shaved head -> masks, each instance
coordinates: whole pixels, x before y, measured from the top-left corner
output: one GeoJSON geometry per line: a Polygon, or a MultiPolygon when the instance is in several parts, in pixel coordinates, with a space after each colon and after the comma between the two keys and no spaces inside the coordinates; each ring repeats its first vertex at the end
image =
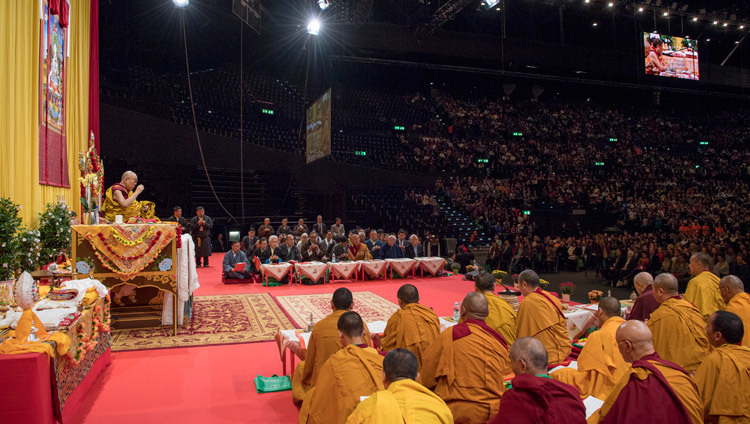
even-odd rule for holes
{"type": "Polygon", "coordinates": [[[403,304],[418,303],[419,301],[419,294],[417,289],[414,285],[410,284],[405,284],[400,287],[397,293],[397,297],[403,304]]]}
{"type": "Polygon", "coordinates": [[[467,319],[475,319],[484,321],[488,314],[488,301],[483,294],[476,292],[470,292],[464,299],[461,306],[462,314],[462,318],[467,319]]]}
{"type": "Polygon", "coordinates": [[[332,304],[335,310],[347,310],[351,308],[353,301],[353,296],[350,290],[346,288],[342,287],[340,288],[336,289],[332,297],[332,304]]]}
{"type": "Polygon", "coordinates": [[[359,314],[351,311],[343,314],[338,318],[337,327],[342,334],[351,338],[362,338],[364,331],[364,324],[359,314]]]}
{"type": "Polygon", "coordinates": [[[655,278],[653,284],[654,296],[657,301],[661,303],[668,299],[677,295],[678,293],[678,281],[676,277],[669,273],[662,273],[655,278]]]}
{"type": "Polygon", "coordinates": [[[387,353],[383,361],[383,371],[385,375],[385,380],[389,383],[405,379],[409,379],[416,380],[419,366],[416,356],[409,350],[401,348],[396,348],[387,353]]]}
{"type": "Polygon", "coordinates": [[[741,343],[744,336],[745,331],[742,319],[737,315],[731,312],[720,310],[711,315],[707,324],[706,333],[710,342],[714,347],[718,347],[726,343],[733,344],[737,344],[741,343]]]}
{"type": "Polygon", "coordinates": [[[121,179],[124,180],[125,180],[132,177],[136,177],[136,174],[132,171],[128,171],[130,170],[123,172],[121,179]]]}
{"type": "Polygon", "coordinates": [[[609,318],[621,315],[621,306],[619,300],[613,297],[604,297],[599,303],[599,309],[609,318]]]}
{"type": "Polygon", "coordinates": [[[744,285],[741,279],[734,275],[727,275],[720,280],[719,287],[719,291],[721,296],[725,303],[729,303],[730,300],[736,295],[744,292],[744,285]]]}
{"type": "Polygon", "coordinates": [[[655,352],[653,345],[653,337],[651,332],[644,322],[637,320],[629,320],[622,324],[618,329],[616,333],[616,339],[620,352],[625,360],[631,363],[655,352]]]}
{"type": "Polygon", "coordinates": [[[537,339],[533,337],[523,337],[515,341],[509,350],[510,359],[515,375],[525,374],[538,375],[547,373],[548,357],[547,352],[543,344],[537,339]]]}

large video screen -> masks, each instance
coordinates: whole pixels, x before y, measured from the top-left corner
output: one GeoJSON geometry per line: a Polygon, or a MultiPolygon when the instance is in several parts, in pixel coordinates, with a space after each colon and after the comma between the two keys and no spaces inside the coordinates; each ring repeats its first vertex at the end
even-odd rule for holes
{"type": "Polygon", "coordinates": [[[331,90],[330,88],[308,108],[307,113],[306,142],[306,164],[331,154],[331,90]]]}
{"type": "Polygon", "coordinates": [[[700,80],[697,40],[661,34],[655,32],[651,33],[643,32],[644,42],[645,73],[649,75],[695,80],[700,80]]]}

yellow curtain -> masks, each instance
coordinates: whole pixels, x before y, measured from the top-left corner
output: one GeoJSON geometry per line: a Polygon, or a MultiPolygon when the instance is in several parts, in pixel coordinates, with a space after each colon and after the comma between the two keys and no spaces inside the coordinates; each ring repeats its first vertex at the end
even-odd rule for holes
{"type": "Polygon", "coordinates": [[[25,225],[35,227],[37,215],[47,203],[63,200],[76,211],[80,211],[78,152],[86,148],[88,142],[89,44],[90,0],[70,0],[70,55],[68,59],[66,81],[66,118],[69,180],[71,184],[70,189],[39,185],[38,137],[40,5],[39,0],[0,0],[0,196],[9,198],[22,206],[21,214],[25,225]]]}

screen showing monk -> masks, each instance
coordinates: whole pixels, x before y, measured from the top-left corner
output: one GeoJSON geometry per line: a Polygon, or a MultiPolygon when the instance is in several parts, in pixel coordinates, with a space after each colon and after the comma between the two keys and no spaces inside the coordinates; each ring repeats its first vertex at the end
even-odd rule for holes
{"type": "Polygon", "coordinates": [[[310,163],[331,154],[331,89],[329,88],[321,97],[308,108],[307,112],[306,147],[306,163],[310,163]]]}
{"type": "Polygon", "coordinates": [[[651,33],[643,32],[644,45],[645,73],[649,75],[655,75],[683,79],[696,80],[700,79],[697,41],[688,37],[683,38],[669,35],[661,35],[655,32],[651,33]]]}

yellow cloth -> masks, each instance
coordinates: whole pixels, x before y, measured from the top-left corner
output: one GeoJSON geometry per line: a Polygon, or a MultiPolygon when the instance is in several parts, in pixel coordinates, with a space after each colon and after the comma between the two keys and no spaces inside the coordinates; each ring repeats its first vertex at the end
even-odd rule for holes
{"type": "Polygon", "coordinates": [[[384,389],[382,370],[383,357],[374,349],[348,345],[331,356],[320,369],[318,379],[314,388],[308,392],[301,408],[299,418],[299,424],[307,423],[328,424],[344,423],[360,401],[360,396],[369,396],[378,391],[384,389]]]}
{"type": "Polygon", "coordinates": [[[96,288],[93,287],[88,289],[82,301],[82,306],[88,306],[92,304],[98,300],[99,298],[98,291],[97,293],[96,288]]]}
{"type": "Polygon", "coordinates": [[[750,396],[747,391],[750,386],[750,347],[726,344],[717,348],[701,363],[695,375],[695,380],[703,402],[703,409],[707,422],[712,421],[738,423],[750,423],[750,396]]]}
{"type": "MultiPolygon", "coordinates": [[[[113,185],[106,190],[104,201],[103,202],[102,209],[104,213],[104,217],[111,222],[115,222],[115,215],[123,215],[123,222],[127,222],[129,218],[138,217],[148,219],[153,219],[155,212],[155,206],[154,202],[148,201],[141,201],[135,200],[126,208],[120,205],[114,198],[113,185]],[[144,207],[148,207],[146,211],[143,211],[144,207]]],[[[135,193],[130,189],[126,197],[123,193],[123,197],[128,198],[135,193]]]]}
{"type": "MultiPolygon", "coordinates": [[[[659,362],[649,360],[664,376],[670,386],[685,407],[691,418],[694,424],[703,424],[703,413],[701,400],[694,380],[682,372],[661,364],[659,362]]],[[[589,417],[587,421],[590,424],[595,424],[600,422],[606,415],[612,407],[617,399],[620,393],[630,381],[637,379],[644,380],[649,377],[652,373],[648,370],[644,368],[636,368],[630,367],[616,385],[605,400],[601,408],[589,417]]],[[[630,407],[635,408],[651,407],[658,408],[660,405],[630,405],[630,407]]]]}
{"type": "MultiPolygon", "coordinates": [[[[372,260],[373,258],[370,252],[368,246],[363,243],[359,243],[356,254],[352,257],[351,253],[351,249],[347,248],[347,251],[350,255],[348,259],[353,261],[356,260],[372,260]]],[[[351,246],[354,247],[353,243],[351,246]]]]}
{"type": "Polygon", "coordinates": [[[707,322],[710,315],[718,310],[723,310],[726,306],[719,293],[719,286],[720,278],[709,271],[704,271],[692,278],[688,283],[684,298],[696,306],[703,316],[705,322],[707,322]]]}
{"type": "Polygon", "coordinates": [[[419,380],[424,386],[431,389],[447,403],[456,422],[465,423],[483,423],[495,416],[499,408],[500,398],[504,391],[503,378],[510,368],[510,362],[508,351],[500,342],[477,325],[467,323],[472,334],[453,340],[453,330],[445,330],[425,353],[424,361],[419,380]]]}
{"type": "Polygon", "coordinates": [[[675,363],[681,366],[689,372],[695,371],[711,350],[705,332],[705,324],[701,312],[693,305],[684,299],[672,298],[663,302],[651,315],[647,325],[652,332],[655,350],[664,359],[675,363]]]}
{"type": "Polygon", "coordinates": [[[77,210],[80,203],[80,172],[77,165],[79,152],[88,149],[89,131],[88,119],[89,107],[89,82],[90,0],[70,0],[69,50],[70,55],[65,60],[65,123],[69,187],[44,186],[39,184],[39,94],[40,1],[0,1],[0,59],[0,108],[0,196],[7,197],[22,207],[19,214],[26,226],[36,227],[38,213],[43,210],[46,203],[57,203],[61,197],[70,208],[77,210]]]}
{"type": "Polygon", "coordinates": [[[628,365],[623,358],[618,348],[615,335],[618,328],[625,320],[620,317],[612,317],[605,322],[599,330],[592,333],[588,338],[578,358],[578,369],[567,368],[561,369],[551,374],[553,379],[572,385],[579,389],[582,398],[593,396],[599,399],[605,399],[614,386],[627,371],[628,365]]]}
{"type": "Polygon", "coordinates": [[[559,364],[565,361],[571,351],[572,345],[567,332],[567,320],[557,311],[562,309],[561,301],[548,292],[544,292],[555,304],[557,308],[541,294],[532,293],[525,297],[520,304],[517,317],[518,323],[516,338],[529,337],[535,337],[544,345],[548,353],[548,364],[559,364]]]}
{"type": "Polygon", "coordinates": [[[726,311],[731,312],[737,315],[741,318],[745,330],[743,339],[742,340],[742,345],[750,347],[750,294],[743,292],[732,297],[726,307],[726,311]]]}
{"type": "Polygon", "coordinates": [[[410,303],[394,313],[389,319],[385,329],[381,345],[381,350],[387,352],[397,348],[406,348],[415,354],[421,370],[423,354],[440,334],[440,323],[437,314],[431,309],[417,303],[410,303]]]}
{"type": "Polygon", "coordinates": [[[488,302],[489,313],[485,321],[487,325],[494,329],[504,337],[510,346],[516,339],[517,315],[514,309],[509,303],[493,293],[487,292],[483,292],[488,302]]]}
{"type": "MultiPolygon", "coordinates": [[[[329,357],[342,348],[337,326],[338,320],[347,310],[337,310],[314,325],[313,329],[308,342],[305,359],[297,365],[293,374],[292,385],[292,393],[294,401],[299,402],[303,401],[308,391],[315,385],[320,369],[329,357]]],[[[369,346],[370,336],[369,330],[365,324],[365,335],[364,340],[369,346]]]]}
{"type": "Polygon", "coordinates": [[[391,424],[395,423],[416,424],[450,424],[454,423],[451,411],[443,400],[420,384],[410,379],[395,381],[389,385],[388,389],[377,392],[360,403],[348,418],[347,424],[391,424]]]}
{"type": "Polygon", "coordinates": [[[31,309],[24,311],[17,324],[13,337],[7,339],[2,343],[0,343],[0,354],[42,353],[46,353],[48,356],[53,357],[55,352],[51,344],[43,342],[48,340],[56,342],[56,350],[58,355],[65,355],[68,351],[71,342],[69,337],[63,333],[57,332],[50,334],[46,331],[41,321],[31,309]],[[36,335],[40,340],[36,342],[31,342],[27,341],[30,334],[32,325],[36,328],[36,335]]]}

